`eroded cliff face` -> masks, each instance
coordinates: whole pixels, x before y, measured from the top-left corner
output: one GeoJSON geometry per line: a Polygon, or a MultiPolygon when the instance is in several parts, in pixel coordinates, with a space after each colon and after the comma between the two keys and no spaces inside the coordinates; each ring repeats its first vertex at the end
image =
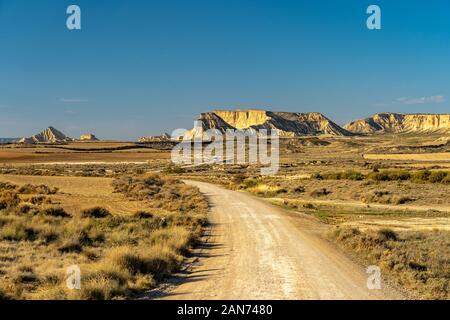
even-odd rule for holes
{"type": "Polygon", "coordinates": [[[226,123],[232,127],[239,129],[246,129],[252,126],[258,125],[262,125],[271,118],[268,116],[266,111],[260,110],[246,110],[242,111],[238,110],[239,111],[215,111],[214,114],[220,118],[226,123]]]}
{"type": "Polygon", "coordinates": [[[189,138],[195,137],[200,135],[200,131],[205,131],[211,129],[215,129],[224,134],[227,129],[252,130],[256,131],[263,129],[276,131],[280,137],[292,137],[296,136],[325,134],[342,136],[353,135],[318,112],[307,113],[275,112],[260,110],[246,110],[228,111],[220,110],[217,111],[202,113],[195,128],[188,133],[189,138]]]}
{"type": "Polygon", "coordinates": [[[40,143],[61,143],[71,141],[73,140],[62,133],[56,129],[52,127],[50,127],[37,134],[27,138],[23,138],[18,142],[21,143],[33,144],[40,143]]]}
{"type": "Polygon", "coordinates": [[[442,133],[446,134],[450,133],[450,114],[409,114],[387,113],[380,113],[368,118],[354,121],[344,126],[345,129],[354,133],[366,134],[377,133],[442,133]]]}

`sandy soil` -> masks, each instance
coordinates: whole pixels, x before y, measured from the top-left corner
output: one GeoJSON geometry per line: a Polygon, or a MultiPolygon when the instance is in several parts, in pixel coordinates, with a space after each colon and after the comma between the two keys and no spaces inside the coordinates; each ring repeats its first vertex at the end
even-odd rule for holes
{"type": "Polygon", "coordinates": [[[160,297],[166,299],[403,299],[400,294],[386,285],[380,290],[367,290],[367,276],[365,268],[355,263],[333,245],[321,237],[328,227],[305,215],[288,212],[248,194],[227,190],[211,184],[199,182],[190,182],[207,195],[211,205],[210,220],[212,224],[207,241],[198,252],[199,260],[193,264],[189,271],[174,278],[175,285],[165,290],[160,297]]]}

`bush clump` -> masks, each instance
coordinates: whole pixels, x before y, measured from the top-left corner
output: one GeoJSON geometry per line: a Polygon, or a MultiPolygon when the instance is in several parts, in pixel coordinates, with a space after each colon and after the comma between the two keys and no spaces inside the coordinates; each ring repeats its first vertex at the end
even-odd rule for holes
{"type": "Polygon", "coordinates": [[[105,218],[111,216],[111,213],[106,209],[102,207],[92,207],[94,208],[89,208],[82,211],[81,213],[81,217],[84,218],[105,218]]]}

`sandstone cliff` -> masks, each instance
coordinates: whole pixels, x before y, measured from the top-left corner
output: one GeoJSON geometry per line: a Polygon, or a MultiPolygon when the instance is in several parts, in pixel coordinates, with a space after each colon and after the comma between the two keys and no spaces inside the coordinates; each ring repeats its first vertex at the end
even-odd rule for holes
{"type": "Polygon", "coordinates": [[[23,138],[19,140],[19,143],[35,144],[40,143],[60,143],[72,141],[73,139],[70,138],[66,136],[62,133],[56,129],[52,127],[50,127],[37,134],[27,138],[23,138]]]}
{"type": "Polygon", "coordinates": [[[352,134],[330,120],[320,113],[315,112],[305,113],[281,112],[273,112],[261,110],[248,110],[226,111],[221,110],[217,111],[202,113],[198,121],[197,127],[190,131],[187,136],[190,138],[198,136],[199,126],[204,130],[215,129],[223,133],[228,129],[251,130],[258,130],[263,129],[276,131],[280,137],[288,137],[324,134],[342,136],[348,136],[352,134]]]}
{"type": "Polygon", "coordinates": [[[381,133],[450,133],[450,114],[409,114],[387,113],[379,113],[367,118],[354,121],[343,127],[346,129],[354,133],[364,134],[381,133]]]}

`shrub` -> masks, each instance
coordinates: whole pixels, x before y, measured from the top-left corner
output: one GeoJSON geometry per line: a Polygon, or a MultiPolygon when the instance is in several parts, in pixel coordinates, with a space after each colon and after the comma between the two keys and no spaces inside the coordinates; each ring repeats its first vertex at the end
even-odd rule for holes
{"type": "Polygon", "coordinates": [[[134,213],[133,216],[140,219],[149,219],[153,218],[153,214],[152,214],[148,212],[142,211],[138,211],[134,213]]]}
{"type": "Polygon", "coordinates": [[[421,182],[428,181],[428,179],[431,173],[429,170],[421,170],[413,173],[412,178],[413,180],[417,182],[421,182]]]}
{"type": "Polygon", "coordinates": [[[316,209],[316,206],[312,205],[314,204],[309,203],[305,203],[304,205],[303,203],[303,208],[308,209],[316,209]]]}
{"type": "Polygon", "coordinates": [[[0,301],[5,300],[11,300],[10,294],[9,296],[1,287],[0,289],[0,301]]]}
{"type": "Polygon", "coordinates": [[[0,191],[10,190],[8,191],[14,190],[18,187],[17,186],[12,184],[8,182],[0,182],[0,191]]]}
{"type": "Polygon", "coordinates": [[[392,202],[397,205],[402,204],[404,204],[408,202],[412,202],[416,200],[412,198],[407,196],[395,196],[392,198],[392,202]]]}
{"type": "Polygon", "coordinates": [[[111,216],[111,214],[107,209],[100,207],[95,207],[87,209],[86,209],[81,212],[81,217],[84,218],[105,218],[111,216]]]}
{"type": "Polygon", "coordinates": [[[32,227],[25,223],[19,220],[11,222],[0,229],[0,235],[1,239],[11,241],[32,241],[36,240],[38,235],[38,231],[32,227]]]}
{"type": "Polygon", "coordinates": [[[447,172],[443,171],[432,171],[429,176],[428,179],[429,182],[436,183],[440,183],[447,178],[448,174],[447,172]]]}
{"type": "Polygon", "coordinates": [[[179,166],[175,165],[171,165],[167,167],[163,170],[164,173],[169,174],[180,174],[185,173],[185,169],[179,166]]]}
{"type": "Polygon", "coordinates": [[[49,207],[41,210],[40,212],[42,215],[55,217],[68,218],[72,216],[66,212],[63,208],[57,207],[49,207]]]}
{"type": "Polygon", "coordinates": [[[294,193],[304,193],[306,191],[305,187],[300,185],[301,186],[297,186],[293,188],[291,192],[294,193]]]}
{"type": "Polygon", "coordinates": [[[5,191],[7,192],[2,192],[0,195],[0,210],[2,209],[13,208],[17,207],[21,201],[18,195],[15,191],[5,191]]]}
{"type": "Polygon", "coordinates": [[[259,183],[258,179],[250,178],[248,178],[243,181],[243,185],[247,188],[249,188],[256,187],[259,183]]]}
{"type": "Polygon", "coordinates": [[[330,191],[325,188],[321,188],[313,190],[310,194],[313,197],[317,197],[328,196],[326,195],[331,194],[331,191],[330,191]]]}
{"type": "Polygon", "coordinates": [[[450,184],[450,173],[447,173],[447,175],[441,182],[445,184],[450,184]]]}
{"type": "Polygon", "coordinates": [[[52,188],[46,185],[35,185],[27,184],[20,187],[19,186],[18,192],[22,194],[43,194],[48,195],[55,194],[58,192],[58,188],[52,188]]]}
{"type": "Polygon", "coordinates": [[[377,231],[378,237],[381,241],[387,241],[391,240],[392,241],[396,241],[398,240],[398,236],[396,232],[390,229],[381,229],[377,231]]]}

